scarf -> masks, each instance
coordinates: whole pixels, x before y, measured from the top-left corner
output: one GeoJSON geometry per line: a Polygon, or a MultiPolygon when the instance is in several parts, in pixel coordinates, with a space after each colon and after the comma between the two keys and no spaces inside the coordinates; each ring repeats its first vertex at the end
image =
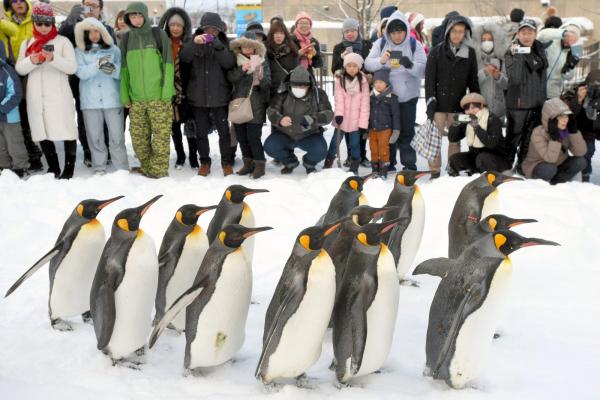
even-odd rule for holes
{"type": "MultiPolygon", "coordinates": [[[[466,130],[466,135],[467,143],[469,147],[478,148],[484,148],[485,146],[480,140],[477,136],[474,127],[467,123],[466,130]]],[[[484,130],[487,130],[487,126],[489,117],[489,110],[486,108],[482,108],[476,115],[478,119],[479,126],[484,130]]]]}
{"type": "MultiPolygon", "coordinates": [[[[305,36],[303,35],[297,29],[293,32],[298,41],[300,45],[300,49],[304,48],[312,43],[312,32],[305,36]]],[[[311,47],[309,51],[304,55],[300,57],[300,63],[304,68],[308,69],[312,64],[312,58],[315,56],[313,47],[311,47]]]]}
{"type": "MultiPolygon", "coordinates": [[[[36,54],[41,52],[45,44],[54,39],[58,35],[58,31],[55,25],[53,25],[49,33],[43,36],[39,31],[38,32],[34,24],[33,29],[33,36],[34,40],[30,43],[26,51],[25,55],[28,56],[32,54],[36,54]]],[[[40,61],[45,61],[45,57],[40,57],[40,61]]]]}
{"type": "Polygon", "coordinates": [[[348,78],[342,75],[339,79],[345,79],[344,86],[345,86],[345,90],[348,95],[353,96],[359,93],[360,93],[360,87],[361,83],[358,78],[358,76],[356,76],[352,79],[348,79],[348,78]]]}
{"type": "Polygon", "coordinates": [[[391,97],[392,91],[392,89],[390,85],[384,92],[379,92],[375,89],[373,87],[371,94],[372,95],[379,99],[386,97],[391,97]]]}
{"type": "MultiPolygon", "coordinates": [[[[253,73],[253,79],[252,86],[258,85],[263,78],[263,71],[262,64],[264,61],[263,57],[259,56],[260,65],[254,69],[252,67],[245,72],[249,75],[253,73]]],[[[246,56],[239,52],[236,57],[237,65],[241,67],[243,65],[250,62],[250,58],[246,56]]]]}
{"type": "Polygon", "coordinates": [[[271,49],[270,53],[274,56],[272,57],[278,59],[286,55],[291,53],[291,51],[289,47],[286,43],[281,43],[283,44],[277,45],[275,44],[271,49]]]}
{"type": "Polygon", "coordinates": [[[341,41],[344,47],[344,49],[348,47],[352,47],[353,51],[354,52],[362,55],[363,46],[363,42],[362,38],[359,34],[356,40],[357,41],[352,42],[345,40],[341,41]]]}

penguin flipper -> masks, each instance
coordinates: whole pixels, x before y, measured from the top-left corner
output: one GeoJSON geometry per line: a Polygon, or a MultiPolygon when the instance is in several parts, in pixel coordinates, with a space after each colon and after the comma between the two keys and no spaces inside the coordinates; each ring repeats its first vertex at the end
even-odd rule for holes
{"type": "Polygon", "coordinates": [[[418,265],[413,272],[412,275],[418,275],[427,274],[444,278],[447,274],[454,266],[453,260],[443,257],[429,259],[423,262],[418,265]]]}
{"type": "Polygon", "coordinates": [[[12,293],[27,279],[37,271],[44,265],[46,264],[54,257],[59,253],[62,247],[63,243],[61,242],[53,248],[41,258],[29,269],[9,288],[4,297],[8,297],[12,293]]]}
{"type": "Polygon", "coordinates": [[[177,315],[195,300],[205,288],[205,280],[203,280],[192,287],[185,292],[178,298],[155,326],[150,337],[149,344],[149,348],[152,348],[160,335],[177,315]]]}
{"type": "Polygon", "coordinates": [[[323,225],[326,215],[327,214],[325,214],[320,217],[315,225],[315,226],[319,226],[323,225]]]}
{"type": "Polygon", "coordinates": [[[108,285],[104,284],[99,288],[96,300],[95,310],[94,327],[97,339],[97,348],[101,350],[108,346],[114,327],[116,317],[115,296],[114,289],[108,285]]]}

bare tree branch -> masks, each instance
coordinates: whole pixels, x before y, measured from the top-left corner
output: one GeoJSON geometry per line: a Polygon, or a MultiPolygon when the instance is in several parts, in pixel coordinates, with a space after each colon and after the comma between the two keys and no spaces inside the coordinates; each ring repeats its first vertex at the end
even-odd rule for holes
{"type": "Polygon", "coordinates": [[[312,13],[317,14],[328,19],[328,20],[335,21],[339,21],[343,22],[344,20],[344,18],[336,17],[323,12],[317,7],[312,7],[308,10],[312,13]]]}

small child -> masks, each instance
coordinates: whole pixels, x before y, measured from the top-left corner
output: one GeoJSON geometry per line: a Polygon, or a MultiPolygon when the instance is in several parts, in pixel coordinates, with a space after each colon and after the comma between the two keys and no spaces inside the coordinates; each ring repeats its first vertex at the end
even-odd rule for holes
{"type": "Polygon", "coordinates": [[[0,171],[4,169],[10,169],[21,178],[28,176],[29,174],[28,170],[29,166],[28,156],[21,130],[19,108],[19,104],[22,98],[22,89],[20,80],[13,68],[2,57],[0,60],[0,162],[0,171]]]}
{"type": "MultiPolygon", "coordinates": [[[[344,58],[344,70],[336,72],[335,89],[335,111],[334,124],[343,136],[347,135],[347,145],[350,150],[351,157],[350,172],[357,174],[361,159],[360,142],[361,135],[367,131],[369,119],[369,85],[366,77],[361,71],[363,64],[363,59],[358,53],[349,53],[344,58]]],[[[337,135],[334,135],[330,143],[328,154],[325,164],[325,168],[331,167],[337,150],[337,135]]]]}
{"type": "Polygon", "coordinates": [[[386,179],[388,170],[387,165],[390,159],[389,145],[393,144],[397,141],[400,134],[400,108],[397,96],[393,94],[389,79],[390,73],[389,69],[385,68],[376,71],[373,76],[373,89],[371,93],[370,100],[369,141],[373,174],[378,174],[382,179],[386,179]]]}

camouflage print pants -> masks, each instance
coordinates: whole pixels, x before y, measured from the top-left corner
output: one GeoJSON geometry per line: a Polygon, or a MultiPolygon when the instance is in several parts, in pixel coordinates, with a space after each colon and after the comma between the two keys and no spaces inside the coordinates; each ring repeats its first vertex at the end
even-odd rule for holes
{"type": "Polygon", "coordinates": [[[130,132],[134,150],[141,164],[141,168],[144,173],[157,177],[163,177],[168,176],[170,141],[172,122],[172,107],[170,102],[158,101],[150,101],[148,102],[132,102],[129,112],[130,124],[130,132]]]}

